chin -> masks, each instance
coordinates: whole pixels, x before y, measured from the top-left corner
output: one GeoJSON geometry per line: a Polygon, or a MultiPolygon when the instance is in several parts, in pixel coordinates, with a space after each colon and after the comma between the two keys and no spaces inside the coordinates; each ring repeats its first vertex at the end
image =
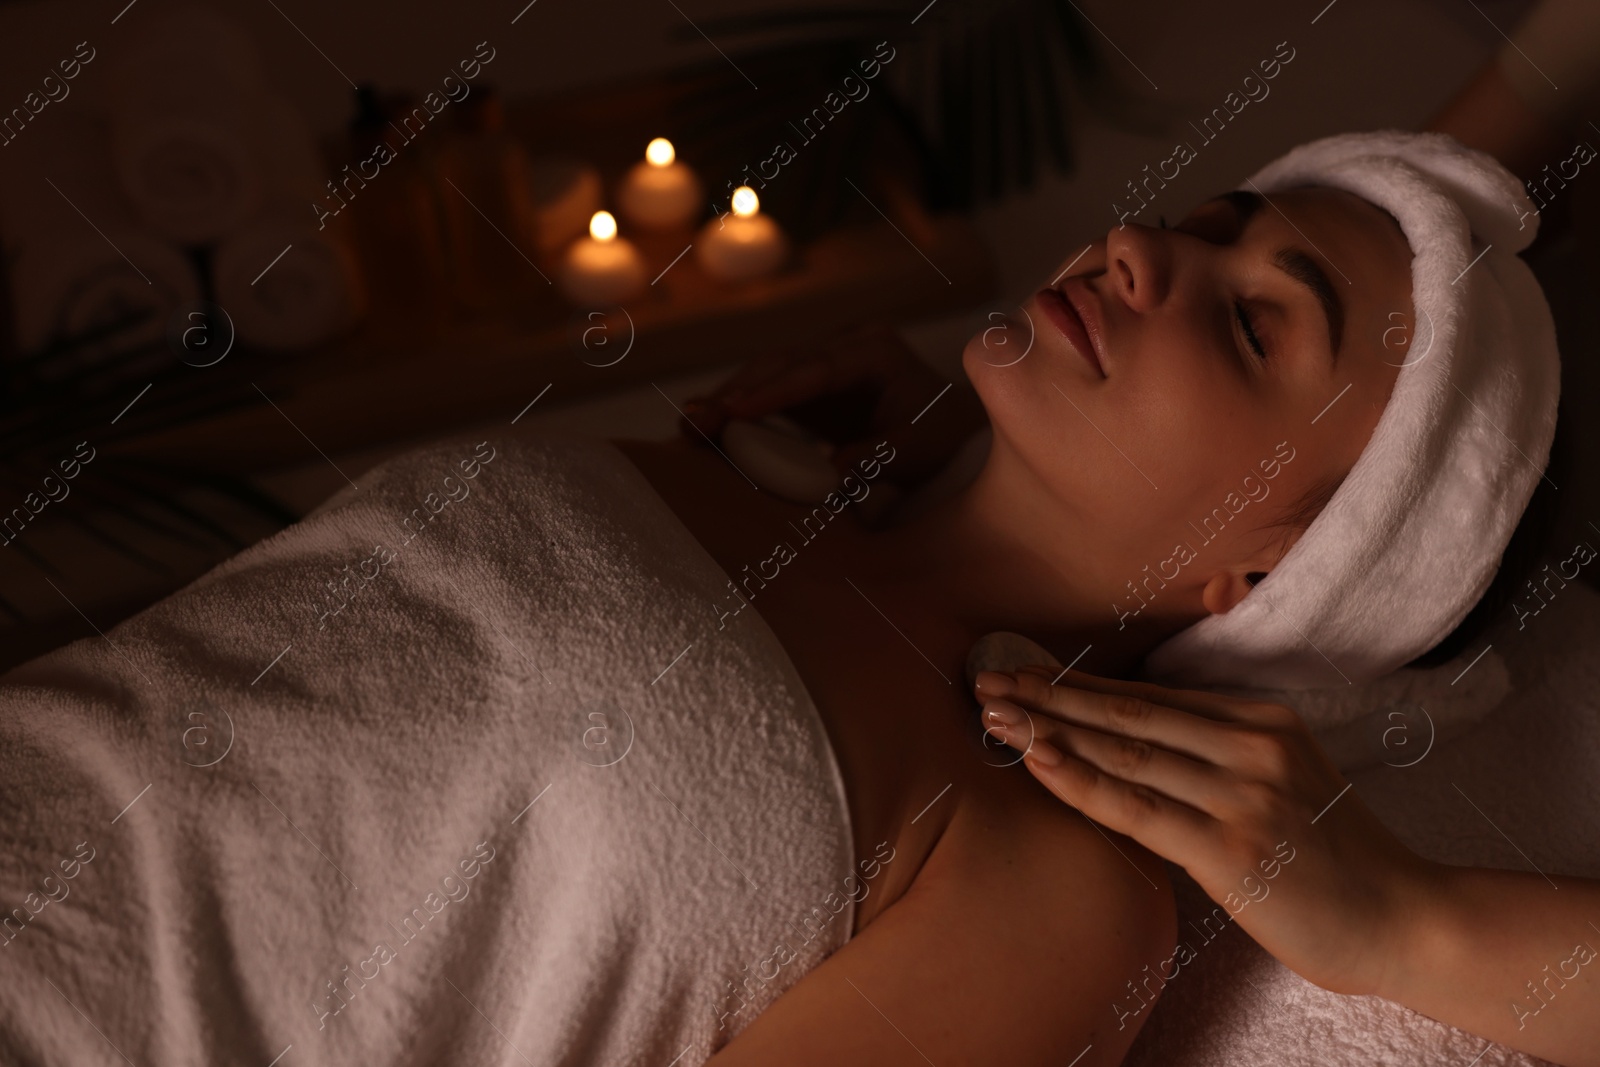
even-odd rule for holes
{"type": "Polygon", "coordinates": [[[962,366],[988,417],[997,434],[1003,433],[1003,425],[1015,417],[1011,410],[1016,405],[1021,376],[1017,372],[1017,367],[996,366],[992,352],[986,349],[979,334],[968,340],[962,354],[962,366]]]}
{"type": "Polygon", "coordinates": [[[1013,406],[1020,400],[1025,401],[1027,393],[1036,391],[1041,383],[1037,381],[1037,366],[1043,354],[1035,339],[1030,337],[1026,319],[1014,312],[1015,316],[995,317],[992,325],[968,338],[962,353],[963,369],[993,421],[1001,417],[1000,409],[1013,406]]]}
{"type": "MultiPolygon", "coordinates": [[[[1041,393],[1039,383],[1027,380],[1013,368],[995,367],[985,361],[987,355],[979,344],[971,343],[963,354],[964,365],[988,416],[993,435],[987,464],[1025,467],[1032,471],[1032,479],[1053,482],[1061,473],[1055,469],[1063,455],[1070,454],[1073,442],[1063,437],[1058,412],[1049,411],[1050,397],[1041,393]]],[[[1045,383],[1044,390],[1054,396],[1045,383]]]]}
{"type": "Polygon", "coordinates": [[[1037,335],[1038,321],[1019,307],[1009,313],[991,312],[987,325],[969,338],[963,350],[963,366],[976,384],[977,377],[995,372],[1011,372],[1013,376],[1041,354],[1037,335]]]}
{"type": "Polygon", "coordinates": [[[1019,311],[1002,319],[997,314],[993,325],[969,338],[962,352],[962,366],[997,432],[1015,436],[1035,436],[1053,426],[1058,434],[1062,428],[1062,412],[1072,413],[1050,382],[1062,377],[1044,338],[1031,335],[1027,318],[1019,311]]]}

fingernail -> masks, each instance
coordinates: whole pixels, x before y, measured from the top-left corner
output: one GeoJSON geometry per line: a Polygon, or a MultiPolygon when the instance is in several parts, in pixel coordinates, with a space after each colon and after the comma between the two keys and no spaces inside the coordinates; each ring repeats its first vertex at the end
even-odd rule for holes
{"type": "Polygon", "coordinates": [[[996,671],[980,671],[975,680],[975,687],[981,695],[992,697],[1005,697],[1016,691],[1016,685],[1014,679],[1007,675],[996,671]]]}
{"type": "Polygon", "coordinates": [[[1024,720],[1024,716],[1020,710],[1014,706],[1001,701],[997,701],[986,705],[984,715],[987,722],[991,724],[1003,727],[1014,727],[1020,725],[1024,720]]]}
{"type": "Polygon", "coordinates": [[[1024,754],[1024,758],[1030,758],[1042,766],[1051,767],[1060,765],[1063,761],[1060,752],[1048,742],[1041,739],[1035,738],[1028,749],[1024,754]]]}

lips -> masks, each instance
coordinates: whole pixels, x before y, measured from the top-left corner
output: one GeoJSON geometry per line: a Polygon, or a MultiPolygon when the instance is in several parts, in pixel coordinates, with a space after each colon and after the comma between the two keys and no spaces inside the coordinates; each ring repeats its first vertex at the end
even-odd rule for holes
{"type": "Polygon", "coordinates": [[[1085,285],[1079,278],[1069,278],[1058,288],[1041,289],[1036,295],[1036,300],[1046,316],[1050,320],[1100,377],[1107,378],[1097,341],[1101,338],[1100,324],[1092,297],[1083,291],[1085,285]]]}

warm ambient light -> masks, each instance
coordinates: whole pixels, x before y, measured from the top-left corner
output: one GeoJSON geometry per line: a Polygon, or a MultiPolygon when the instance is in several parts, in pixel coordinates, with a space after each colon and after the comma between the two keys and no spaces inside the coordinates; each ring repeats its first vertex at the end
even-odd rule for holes
{"type": "Polygon", "coordinates": [[[664,137],[655,137],[646,145],[645,158],[631,166],[617,191],[618,215],[640,229],[681,232],[689,228],[703,211],[703,188],[694,170],[679,158],[672,142],[664,137]]]}
{"type": "Polygon", "coordinates": [[[741,186],[733,191],[730,201],[731,210],[710,220],[702,230],[696,244],[700,265],[710,277],[725,281],[736,282],[762,277],[780,268],[788,257],[787,243],[777,222],[769,215],[759,211],[759,198],[752,188],[741,186]]]}
{"type": "Polygon", "coordinates": [[[617,226],[614,216],[608,211],[602,210],[597,212],[592,216],[589,228],[589,233],[595,240],[604,242],[612,240],[617,235],[617,226]]]}
{"type": "Polygon", "coordinates": [[[610,212],[602,210],[591,215],[588,238],[578,238],[568,249],[561,266],[559,281],[563,292],[578,305],[594,308],[616,303],[639,294],[646,287],[645,263],[638,249],[626,238],[619,235],[616,219],[610,212]]]}
{"type": "Polygon", "coordinates": [[[675,151],[671,141],[659,137],[652,140],[648,145],[646,151],[646,158],[651,165],[658,167],[665,167],[673,163],[675,159],[675,151]]]}

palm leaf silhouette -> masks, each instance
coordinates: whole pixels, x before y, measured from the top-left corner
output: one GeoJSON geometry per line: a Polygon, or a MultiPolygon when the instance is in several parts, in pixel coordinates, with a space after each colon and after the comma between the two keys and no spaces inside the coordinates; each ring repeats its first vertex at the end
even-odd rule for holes
{"type": "MultiPolygon", "coordinates": [[[[841,10],[787,9],[703,19],[678,31],[684,41],[699,39],[700,29],[738,60],[724,83],[707,84],[680,101],[680,133],[708,158],[746,159],[780,139],[795,147],[797,157],[760,195],[782,209],[785,222],[804,238],[836,222],[853,197],[845,178],[861,183],[875,165],[912,178],[929,209],[961,211],[1034,185],[1046,168],[1067,175],[1076,165],[1069,100],[1072,95],[1123,127],[1151,133],[1161,125],[1153,109],[1108,74],[1096,33],[1068,0],[1005,0],[979,5],[937,0],[912,22],[907,10],[882,7],[841,10]],[[799,136],[794,117],[811,113],[847,74],[862,80],[857,64],[885,40],[896,51],[864,98],[843,108],[812,141],[799,136]],[[760,92],[750,92],[746,77],[759,84],[760,92]]],[[[714,199],[729,191],[713,188],[714,199]]]]}
{"type": "MultiPolygon", "coordinates": [[[[185,497],[200,487],[279,527],[298,517],[243,478],[105,453],[107,446],[154,429],[166,429],[263,402],[238,373],[217,366],[202,373],[182,362],[164,339],[105,352],[104,343],[144,324],[141,314],[134,313],[74,336],[57,336],[39,350],[0,362],[0,518],[13,519],[6,546],[36,570],[58,581],[63,572],[29,539],[26,520],[18,533],[16,520],[32,514],[25,504],[28,494],[41,495],[41,481],[84,440],[96,449],[94,461],[82,465],[72,480],[56,479],[70,490],[62,500],[44,505],[50,516],[164,582],[174,578],[173,568],[129,540],[129,527],[142,533],[140,543],[173,544],[214,556],[221,545],[229,552],[243,548],[248,541],[185,497]]],[[[26,615],[0,591],[0,613],[20,624],[26,615]]]]}

